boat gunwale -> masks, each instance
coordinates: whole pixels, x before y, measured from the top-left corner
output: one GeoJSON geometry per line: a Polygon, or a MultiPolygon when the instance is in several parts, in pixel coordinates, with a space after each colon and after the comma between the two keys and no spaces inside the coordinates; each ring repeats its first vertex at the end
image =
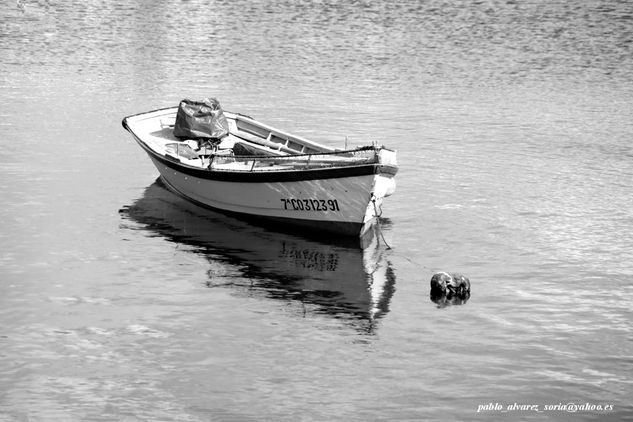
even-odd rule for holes
{"type": "MultiPolygon", "coordinates": [[[[187,175],[207,180],[248,183],[291,182],[364,176],[376,174],[389,178],[394,177],[398,170],[398,166],[376,163],[368,163],[321,168],[303,169],[278,169],[270,171],[261,171],[229,169],[203,168],[186,164],[177,158],[161,154],[153,149],[134,132],[128,124],[128,119],[162,111],[172,110],[176,107],[166,107],[126,117],[122,120],[122,126],[131,133],[139,145],[152,157],[168,167],[181,172],[187,175]]],[[[332,155],[360,150],[355,150],[328,152],[322,152],[310,154],[296,154],[300,156],[332,155]]],[[[249,118],[255,122],[252,118],[237,113],[230,113],[249,118]]],[[[251,158],[258,159],[257,155],[251,158]]],[[[294,157],[294,154],[286,157],[294,157]]],[[[384,147],[380,147],[392,151],[384,147]]]]}

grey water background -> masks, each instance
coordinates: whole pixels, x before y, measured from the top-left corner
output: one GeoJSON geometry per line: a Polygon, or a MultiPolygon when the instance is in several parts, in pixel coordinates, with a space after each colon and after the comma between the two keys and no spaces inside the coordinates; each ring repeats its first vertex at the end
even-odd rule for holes
{"type": "Polygon", "coordinates": [[[266,420],[632,420],[633,312],[633,3],[625,1],[421,1],[417,2],[313,1],[34,1],[4,2],[0,9],[0,281],[0,421],[99,420],[151,421],[266,420]],[[157,171],[119,123],[123,116],[208,96],[218,96],[224,107],[337,147],[376,141],[399,150],[398,189],[383,205],[383,235],[390,246],[367,251],[259,228],[191,206],[156,183],[157,171]],[[464,305],[442,306],[429,301],[429,277],[438,270],[463,272],[472,280],[472,296],[464,305]],[[613,411],[477,411],[482,405],[545,404],[613,405],[613,411]]]}

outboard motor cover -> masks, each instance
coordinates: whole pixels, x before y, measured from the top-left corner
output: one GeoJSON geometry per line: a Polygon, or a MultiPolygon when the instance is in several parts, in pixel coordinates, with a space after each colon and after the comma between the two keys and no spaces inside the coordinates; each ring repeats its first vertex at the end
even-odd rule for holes
{"type": "Polygon", "coordinates": [[[229,125],[218,100],[214,98],[207,98],[201,101],[197,101],[185,99],[180,102],[176,118],[173,134],[178,138],[219,140],[229,134],[229,125]]]}

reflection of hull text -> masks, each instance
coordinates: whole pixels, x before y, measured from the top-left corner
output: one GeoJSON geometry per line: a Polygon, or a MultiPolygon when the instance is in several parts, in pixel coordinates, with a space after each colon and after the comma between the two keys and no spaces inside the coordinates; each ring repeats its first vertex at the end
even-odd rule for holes
{"type": "Polygon", "coordinates": [[[298,266],[309,269],[323,272],[330,271],[336,271],[339,258],[337,253],[323,253],[318,251],[306,249],[299,249],[295,247],[286,245],[283,241],[279,257],[291,260],[298,266]]]}

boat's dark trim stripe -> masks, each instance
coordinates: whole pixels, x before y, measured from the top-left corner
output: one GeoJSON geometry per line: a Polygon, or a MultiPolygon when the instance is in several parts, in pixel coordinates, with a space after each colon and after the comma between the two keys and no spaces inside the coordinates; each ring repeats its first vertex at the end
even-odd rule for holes
{"type": "Polygon", "coordinates": [[[377,164],[370,164],[332,168],[305,170],[293,170],[277,172],[242,172],[209,170],[190,167],[158,154],[150,148],[130,130],[124,118],[123,126],[131,133],[142,148],[153,158],[162,164],[172,169],[193,177],[208,180],[247,183],[288,182],[311,180],[341,178],[379,174],[392,178],[397,172],[397,167],[377,164]]]}

